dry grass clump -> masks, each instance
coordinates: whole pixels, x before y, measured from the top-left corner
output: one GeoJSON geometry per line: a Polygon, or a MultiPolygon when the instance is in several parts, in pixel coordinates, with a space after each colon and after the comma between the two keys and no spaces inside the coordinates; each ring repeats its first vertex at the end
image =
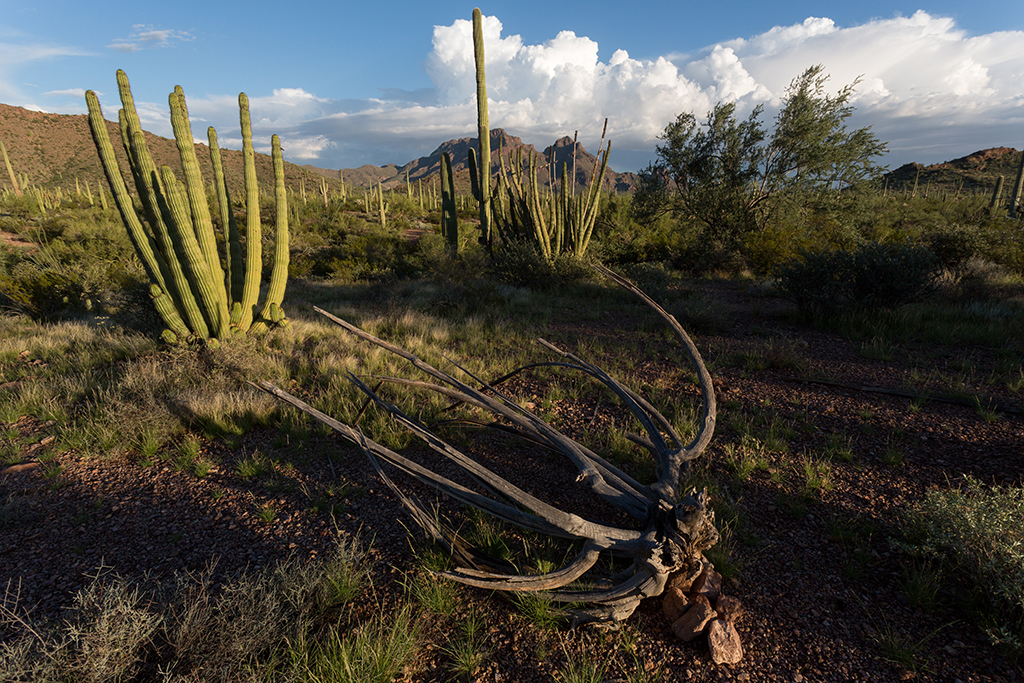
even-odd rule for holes
{"type": "Polygon", "coordinates": [[[62,624],[38,623],[19,606],[17,586],[8,586],[0,610],[0,624],[7,638],[0,648],[0,680],[76,680],[253,681],[279,677],[290,680],[388,681],[409,661],[417,646],[412,611],[403,607],[391,616],[360,622],[348,607],[365,595],[371,571],[364,552],[354,540],[339,538],[334,554],[323,561],[304,564],[294,559],[261,571],[247,573],[222,587],[208,573],[179,575],[165,584],[122,578],[101,566],[89,586],[78,592],[62,624]]]}

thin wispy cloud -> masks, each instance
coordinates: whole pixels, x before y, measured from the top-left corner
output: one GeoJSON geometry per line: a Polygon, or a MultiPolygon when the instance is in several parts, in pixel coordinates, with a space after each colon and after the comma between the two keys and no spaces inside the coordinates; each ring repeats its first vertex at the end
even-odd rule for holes
{"type": "Polygon", "coordinates": [[[19,33],[12,35],[5,35],[4,40],[0,41],[0,101],[21,103],[28,108],[37,108],[24,93],[24,88],[34,86],[14,78],[18,68],[34,62],[42,62],[69,57],[85,57],[92,56],[91,52],[77,47],[50,43],[33,43],[30,38],[19,33]]]}
{"type": "Polygon", "coordinates": [[[107,48],[124,53],[131,53],[150,48],[166,48],[177,42],[189,42],[196,39],[189,31],[183,31],[167,29],[157,29],[150,25],[135,24],[132,28],[132,32],[128,38],[115,39],[107,48]]]}
{"type": "Polygon", "coordinates": [[[44,92],[43,95],[48,96],[69,96],[81,98],[84,98],[85,92],[85,88],[68,88],[70,89],[54,90],[44,92]]]}

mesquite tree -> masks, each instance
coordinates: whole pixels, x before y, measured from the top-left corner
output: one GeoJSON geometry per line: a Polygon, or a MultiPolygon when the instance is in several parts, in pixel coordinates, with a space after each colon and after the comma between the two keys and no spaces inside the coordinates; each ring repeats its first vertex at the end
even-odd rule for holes
{"type": "Polygon", "coordinates": [[[561,360],[528,366],[552,366],[584,373],[609,389],[642,425],[645,435],[626,435],[651,453],[656,465],[655,481],[645,485],[501,393],[497,385],[527,368],[521,368],[493,382],[482,382],[471,375],[467,382],[434,367],[409,352],[323,311],[318,311],[357,337],[403,358],[427,376],[428,380],[385,378],[400,387],[433,392],[497,416],[495,427],[510,431],[566,457],[579,470],[578,483],[630,517],[633,523],[616,526],[587,519],[580,511],[559,509],[506,480],[446,442],[397,407],[384,401],[363,381],[351,373],[348,378],[373,401],[431,448],[467,474],[475,486],[458,483],[380,444],[356,428],[340,422],[269,383],[255,385],[307,413],[364,450],[382,479],[396,494],[416,522],[451,551],[459,567],[442,575],[469,585],[501,591],[540,592],[553,601],[587,604],[574,611],[577,623],[596,622],[613,625],[630,616],[642,599],[662,594],[670,573],[683,572],[694,577],[708,565],[702,554],[719,540],[707,494],[694,489],[680,498],[691,461],[700,456],[712,438],[716,420],[716,405],[712,379],[695,345],[676,319],[632,284],[602,266],[597,269],[638,296],[670,326],[696,370],[703,403],[702,417],[696,435],[685,444],[666,417],[640,395],[588,362],[545,341],[538,340],[561,360]],[[478,548],[470,547],[421,502],[405,494],[386,473],[383,462],[463,503],[532,532],[581,543],[577,557],[559,570],[539,575],[512,574],[501,570],[478,548]],[[630,569],[613,576],[596,576],[591,572],[603,554],[630,558],[630,569]],[[585,580],[590,588],[566,589],[576,580],[585,580]]]}
{"type": "Polygon", "coordinates": [[[736,117],[736,103],[718,103],[701,123],[692,112],[682,113],[666,127],[657,150],[658,160],[641,173],[634,202],[636,217],[644,221],[666,212],[703,223],[706,236],[736,250],[746,235],[765,226],[778,217],[789,201],[808,206],[835,198],[837,191],[878,174],[883,170],[872,161],[888,149],[867,127],[849,131],[846,124],[854,109],[850,102],[858,81],[844,87],[834,95],[826,92],[827,77],[821,64],[809,68],[789,85],[770,137],[761,123],[762,106],[758,105],[744,121],[736,117]]]}

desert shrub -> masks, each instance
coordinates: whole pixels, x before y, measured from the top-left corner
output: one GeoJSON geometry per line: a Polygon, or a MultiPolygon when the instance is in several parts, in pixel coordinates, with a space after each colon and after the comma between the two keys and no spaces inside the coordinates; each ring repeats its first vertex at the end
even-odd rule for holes
{"type": "Polygon", "coordinates": [[[48,320],[64,312],[77,313],[84,311],[109,312],[120,297],[120,292],[136,283],[141,277],[137,264],[130,260],[105,259],[95,253],[87,254],[88,246],[59,240],[23,256],[6,256],[0,259],[0,305],[40,320],[48,320]]]}
{"type": "Polygon", "coordinates": [[[962,486],[948,490],[931,490],[917,507],[904,513],[908,537],[915,551],[942,562],[951,569],[950,575],[961,577],[972,584],[970,588],[983,597],[982,621],[993,641],[1009,646],[1019,654],[1024,646],[1024,487],[985,487],[975,479],[966,476],[962,486]]]}
{"type": "Polygon", "coordinates": [[[940,226],[925,237],[925,241],[928,247],[937,258],[942,266],[957,276],[962,274],[964,265],[972,258],[978,255],[982,250],[986,242],[982,229],[976,225],[952,223],[940,226]]]}
{"type": "Polygon", "coordinates": [[[308,248],[292,255],[289,265],[289,276],[327,277],[353,281],[378,279],[397,276],[401,277],[413,275],[418,271],[414,257],[418,244],[403,237],[378,230],[358,234],[352,233],[345,234],[338,241],[326,246],[308,248]]]}
{"type": "Polygon", "coordinates": [[[491,266],[492,273],[498,280],[514,286],[545,290],[585,281],[591,278],[593,272],[586,259],[580,259],[568,254],[561,254],[548,261],[531,241],[521,240],[510,240],[503,243],[495,251],[491,266]]]}
{"type": "Polygon", "coordinates": [[[804,315],[812,317],[827,317],[860,310],[894,309],[901,305],[921,299],[935,290],[941,267],[934,255],[926,248],[897,244],[865,243],[854,251],[803,253],[801,258],[784,265],[776,271],[777,289],[781,295],[793,301],[804,315]]]}

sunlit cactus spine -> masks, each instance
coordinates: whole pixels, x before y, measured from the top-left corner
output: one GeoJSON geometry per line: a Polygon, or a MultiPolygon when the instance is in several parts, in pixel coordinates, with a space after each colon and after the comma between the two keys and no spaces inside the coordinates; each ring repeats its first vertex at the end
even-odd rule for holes
{"type": "Polygon", "coordinates": [[[120,133],[145,219],[139,216],[118,165],[97,97],[92,90],[86,93],[90,127],[115,203],[151,283],[151,297],[167,328],[161,336],[171,344],[196,339],[211,341],[287,323],[281,308],[288,267],[288,226],[280,143],[275,135],[273,141],[277,219],[275,260],[269,291],[261,312],[256,313],[262,263],[259,201],[247,97],[239,95],[246,191],[246,258],[242,264],[240,237],[231,209],[214,129],[208,131],[224,240],[226,272],[223,266],[196,154],[183,92],[179,86],[169,96],[172,123],[185,180],[179,180],[167,165],[157,170],[145,141],[126,75],[118,70],[117,77],[123,108],[119,112],[120,133]]]}

